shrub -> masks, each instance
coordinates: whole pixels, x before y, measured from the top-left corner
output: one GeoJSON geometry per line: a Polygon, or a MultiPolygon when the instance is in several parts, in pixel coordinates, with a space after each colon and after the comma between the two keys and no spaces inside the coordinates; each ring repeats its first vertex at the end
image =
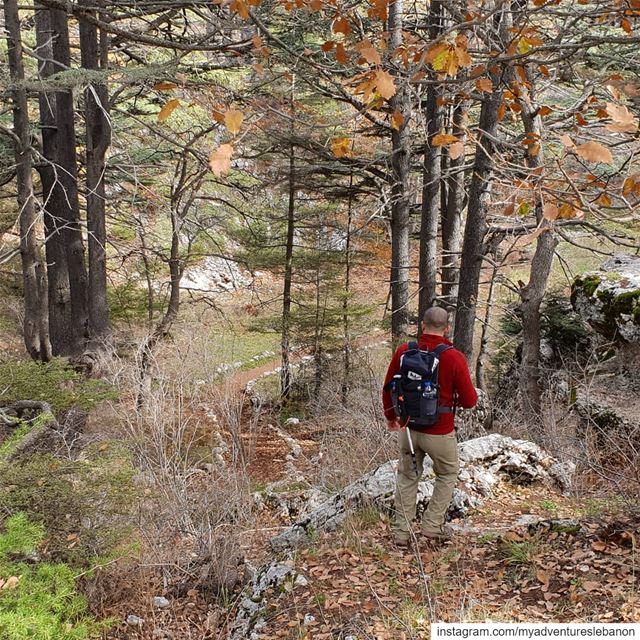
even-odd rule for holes
{"type": "Polygon", "coordinates": [[[5,640],[26,640],[51,638],[57,640],[82,640],[93,635],[101,627],[88,613],[86,599],[77,592],[75,575],[72,569],[64,564],[50,564],[37,561],[37,549],[46,536],[43,526],[30,522],[25,514],[17,514],[5,521],[5,533],[0,536],[0,576],[12,586],[0,589],[0,636],[5,640]]]}

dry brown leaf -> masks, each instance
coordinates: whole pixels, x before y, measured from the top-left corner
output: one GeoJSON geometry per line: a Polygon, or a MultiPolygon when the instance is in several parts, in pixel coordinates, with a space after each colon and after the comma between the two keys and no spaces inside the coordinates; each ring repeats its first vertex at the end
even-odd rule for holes
{"type": "Polygon", "coordinates": [[[464,153],[464,142],[459,141],[452,144],[449,148],[449,155],[450,159],[455,160],[462,156],[464,153]]]}
{"type": "Polygon", "coordinates": [[[559,215],[559,210],[556,204],[552,203],[545,203],[543,209],[543,215],[547,220],[552,221],[557,219],[559,215]]]}
{"type": "Polygon", "coordinates": [[[243,121],[244,117],[242,112],[234,109],[230,109],[225,112],[224,118],[224,122],[227,129],[231,134],[236,135],[240,131],[243,121]]]}
{"type": "Polygon", "coordinates": [[[606,129],[613,132],[620,132],[635,133],[638,128],[638,119],[630,112],[626,106],[613,103],[607,103],[606,108],[606,112],[614,122],[606,125],[606,129]]]}
{"type": "Polygon", "coordinates": [[[0,588],[3,590],[10,590],[15,589],[19,582],[21,576],[11,576],[5,580],[0,588]]]}
{"type": "Polygon", "coordinates": [[[370,64],[375,65],[380,65],[382,61],[381,60],[381,56],[377,50],[369,40],[365,40],[358,44],[356,48],[360,54],[363,59],[370,64]]]}
{"type": "Polygon", "coordinates": [[[575,144],[571,138],[566,134],[563,134],[559,136],[560,141],[562,142],[565,147],[570,148],[575,148],[575,144]]]}
{"type": "Polygon", "coordinates": [[[378,70],[375,74],[375,84],[377,91],[383,98],[388,100],[396,94],[396,86],[393,77],[387,72],[383,70],[378,70]]]}
{"type": "Polygon", "coordinates": [[[163,107],[159,113],[157,118],[159,122],[163,122],[167,120],[175,109],[180,105],[180,99],[172,99],[167,102],[163,107]]]}
{"type": "Polygon", "coordinates": [[[612,164],[613,162],[613,157],[610,151],[603,145],[594,141],[590,141],[577,146],[575,150],[576,154],[588,161],[593,162],[598,162],[612,164]]]}
{"type": "Polygon", "coordinates": [[[476,81],[476,88],[480,91],[488,93],[493,93],[493,82],[488,78],[481,78],[476,81]]]}
{"type": "Polygon", "coordinates": [[[219,177],[229,172],[231,165],[231,159],[233,152],[233,146],[227,143],[220,146],[220,147],[212,152],[209,157],[209,167],[215,176],[219,177]]]}

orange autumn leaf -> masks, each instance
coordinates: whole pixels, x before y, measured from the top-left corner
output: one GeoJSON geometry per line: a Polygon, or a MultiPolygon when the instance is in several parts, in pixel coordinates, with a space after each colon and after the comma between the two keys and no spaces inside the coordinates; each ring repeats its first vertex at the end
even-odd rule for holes
{"type": "Polygon", "coordinates": [[[399,130],[405,121],[404,115],[400,111],[396,110],[393,114],[391,120],[391,125],[392,129],[399,130]]]}
{"type": "Polygon", "coordinates": [[[350,139],[345,137],[341,137],[339,138],[334,138],[331,142],[331,149],[335,156],[339,158],[351,156],[351,149],[352,143],[350,139]]]}
{"type": "Polygon", "coordinates": [[[165,81],[164,82],[160,82],[154,85],[152,89],[159,91],[168,91],[176,88],[177,84],[173,82],[165,81]]]}
{"type": "Polygon", "coordinates": [[[172,99],[166,103],[158,114],[157,118],[159,122],[165,122],[170,116],[173,112],[180,104],[180,99],[172,99]]]}
{"type": "Polygon", "coordinates": [[[613,158],[611,152],[603,145],[594,141],[589,141],[576,147],[575,151],[577,155],[586,160],[592,162],[600,162],[609,164],[613,164],[613,158]]]}
{"type": "Polygon", "coordinates": [[[231,165],[231,159],[233,152],[233,146],[227,143],[220,146],[220,147],[212,152],[209,157],[209,167],[215,176],[219,177],[229,172],[231,165]]]}
{"type": "Polygon", "coordinates": [[[476,80],[475,84],[477,89],[482,92],[489,93],[493,93],[493,82],[488,78],[483,78],[476,80]]]}
{"type": "Polygon", "coordinates": [[[231,11],[246,20],[249,18],[249,9],[246,0],[232,0],[229,6],[231,11]]]}
{"type": "Polygon", "coordinates": [[[342,43],[338,43],[336,46],[335,56],[336,54],[336,61],[340,64],[346,64],[348,61],[348,57],[346,49],[342,43]]]}
{"type": "Polygon", "coordinates": [[[334,33],[341,33],[347,35],[352,31],[348,22],[344,17],[340,17],[335,21],[333,25],[333,29],[332,29],[334,33]]]}
{"type": "Polygon", "coordinates": [[[442,146],[451,144],[457,142],[458,138],[454,135],[445,133],[441,133],[434,135],[431,141],[431,146],[442,146]]]}
{"type": "Polygon", "coordinates": [[[335,41],[327,41],[321,45],[321,50],[324,52],[328,52],[332,50],[335,45],[335,41]]]}
{"type": "Polygon", "coordinates": [[[243,121],[244,117],[242,112],[234,109],[231,109],[225,112],[224,121],[226,127],[229,132],[235,135],[240,131],[243,121]]]}

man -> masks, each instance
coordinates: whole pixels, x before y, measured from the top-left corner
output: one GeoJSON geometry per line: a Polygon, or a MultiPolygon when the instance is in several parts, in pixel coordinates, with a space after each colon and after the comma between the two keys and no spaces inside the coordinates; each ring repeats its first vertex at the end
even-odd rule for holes
{"type": "Polygon", "coordinates": [[[400,371],[401,355],[409,349],[408,344],[400,345],[394,355],[388,369],[383,390],[383,404],[389,430],[398,432],[399,454],[395,500],[395,512],[391,528],[394,541],[400,546],[408,546],[410,539],[410,522],[416,517],[416,501],[418,484],[423,472],[423,462],[425,454],[431,458],[436,478],[433,493],[421,524],[422,533],[428,538],[439,541],[448,540],[449,536],[443,526],[457,480],[459,468],[456,436],[454,429],[454,407],[471,408],[475,406],[478,397],[463,354],[452,347],[452,343],[447,339],[450,331],[447,310],[434,306],[425,312],[421,325],[422,331],[418,344],[421,350],[432,351],[440,344],[451,346],[439,355],[439,404],[443,410],[434,426],[405,428],[394,412],[389,384],[400,371]],[[417,475],[413,465],[408,437],[411,436],[417,463],[417,475]]]}

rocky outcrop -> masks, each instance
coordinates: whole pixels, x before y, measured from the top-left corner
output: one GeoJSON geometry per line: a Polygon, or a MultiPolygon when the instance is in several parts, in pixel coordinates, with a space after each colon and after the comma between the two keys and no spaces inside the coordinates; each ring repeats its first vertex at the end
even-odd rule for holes
{"type": "MultiPolygon", "coordinates": [[[[494,486],[505,476],[518,483],[543,482],[555,486],[563,491],[568,491],[571,480],[572,465],[564,465],[549,456],[539,447],[533,443],[512,439],[496,433],[460,443],[459,450],[461,468],[460,477],[465,489],[456,489],[450,512],[451,516],[461,516],[470,508],[478,506],[484,497],[490,495],[494,486]]],[[[353,510],[373,504],[382,510],[389,511],[392,507],[397,461],[389,461],[324,501],[316,508],[280,534],[271,539],[271,546],[276,551],[287,551],[303,543],[318,531],[336,529],[353,510]]],[[[430,461],[425,459],[424,479],[420,482],[418,493],[418,513],[425,509],[433,492],[434,475],[430,461]]]]}
{"type": "Polygon", "coordinates": [[[599,271],[585,274],[576,278],[572,286],[571,300],[574,307],[589,325],[608,339],[640,344],[640,256],[620,254],[604,262],[599,271]]]}
{"type": "MultiPolygon", "coordinates": [[[[296,523],[271,540],[273,549],[283,553],[278,559],[252,572],[253,576],[241,596],[230,636],[232,640],[264,638],[260,631],[265,625],[265,611],[269,604],[298,585],[305,585],[308,579],[296,570],[292,558],[296,546],[308,540],[315,532],[331,530],[339,526],[349,514],[361,507],[373,504],[383,510],[391,510],[395,485],[395,472],[397,461],[391,461],[380,466],[336,494],[328,497],[316,492],[307,504],[297,504],[294,509],[300,516],[296,523]]],[[[465,487],[456,491],[450,513],[454,517],[463,515],[468,508],[477,506],[490,494],[500,479],[506,477],[514,482],[524,484],[540,482],[553,486],[564,492],[569,490],[573,468],[571,463],[559,463],[533,443],[512,439],[496,433],[460,443],[459,450],[461,466],[460,479],[465,487]]],[[[418,507],[423,510],[431,497],[433,489],[433,469],[426,458],[424,480],[419,484],[418,507]]],[[[536,519],[523,522],[523,526],[539,527],[547,525],[536,519]]]]}

